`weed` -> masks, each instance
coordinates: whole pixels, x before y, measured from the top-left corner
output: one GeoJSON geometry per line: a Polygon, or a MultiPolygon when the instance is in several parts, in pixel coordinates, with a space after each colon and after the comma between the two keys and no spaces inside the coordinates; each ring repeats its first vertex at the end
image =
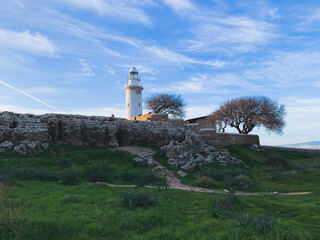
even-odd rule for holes
{"type": "Polygon", "coordinates": [[[62,159],[61,159],[59,163],[59,169],[65,169],[71,166],[71,161],[68,159],[64,159],[66,158],[62,159]]]}
{"type": "Polygon", "coordinates": [[[265,162],[265,165],[268,167],[273,168],[277,168],[281,169],[286,168],[284,169],[288,168],[289,163],[288,162],[281,154],[274,152],[272,152],[268,154],[268,158],[265,162]]]}
{"type": "Polygon", "coordinates": [[[263,215],[256,217],[252,219],[252,224],[253,226],[258,232],[263,233],[270,232],[277,223],[275,218],[271,216],[266,215],[263,215]]]}
{"type": "Polygon", "coordinates": [[[213,188],[214,186],[214,180],[210,177],[204,176],[202,176],[199,178],[198,179],[195,184],[197,184],[195,185],[203,188],[213,188]]]}
{"type": "Polygon", "coordinates": [[[146,192],[137,193],[131,192],[124,192],[120,194],[120,198],[118,204],[120,207],[132,210],[145,207],[152,206],[156,205],[158,203],[158,199],[157,195],[151,195],[150,193],[146,192]]]}
{"type": "Polygon", "coordinates": [[[78,171],[77,171],[74,169],[69,169],[65,171],[62,175],[61,180],[62,178],[62,183],[66,185],[76,185],[81,183],[79,176],[78,171]]]}
{"type": "Polygon", "coordinates": [[[63,199],[62,199],[61,203],[64,204],[76,203],[74,204],[79,203],[83,202],[82,201],[81,198],[80,198],[76,196],[72,195],[67,197],[63,199]]]}
{"type": "Polygon", "coordinates": [[[109,168],[108,167],[106,163],[100,163],[98,164],[93,164],[88,167],[86,174],[88,178],[89,178],[91,182],[106,182],[108,177],[107,173],[109,168]]]}
{"type": "Polygon", "coordinates": [[[227,217],[230,213],[230,209],[241,204],[241,202],[240,198],[236,195],[234,191],[230,191],[228,195],[224,196],[224,198],[220,200],[215,200],[213,201],[211,206],[212,208],[212,213],[213,217],[227,217]]]}
{"type": "Polygon", "coordinates": [[[271,178],[271,179],[276,180],[280,180],[291,179],[296,178],[297,174],[298,173],[294,170],[289,170],[291,171],[276,171],[272,173],[271,178]]]}
{"type": "Polygon", "coordinates": [[[142,187],[147,184],[151,183],[155,183],[158,179],[158,178],[155,173],[151,168],[148,168],[142,175],[139,180],[137,184],[138,187],[142,187]]]}
{"type": "Polygon", "coordinates": [[[140,176],[138,173],[131,171],[125,171],[127,172],[122,172],[119,177],[120,179],[124,181],[137,182],[139,180],[140,176]]]}
{"type": "Polygon", "coordinates": [[[236,177],[228,176],[225,180],[226,185],[230,186],[235,187],[240,190],[246,190],[250,189],[253,185],[253,181],[246,175],[240,175],[236,177]]]}

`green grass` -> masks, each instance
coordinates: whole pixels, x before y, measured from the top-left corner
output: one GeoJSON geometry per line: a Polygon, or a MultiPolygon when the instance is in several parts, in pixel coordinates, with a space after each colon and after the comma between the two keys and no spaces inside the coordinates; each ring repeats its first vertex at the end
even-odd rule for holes
{"type": "MultiPolygon", "coordinates": [[[[184,184],[196,185],[197,179],[202,176],[207,176],[211,177],[215,180],[214,189],[229,189],[233,188],[239,190],[235,187],[227,185],[225,179],[227,176],[246,175],[254,182],[252,187],[245,191],[262,192],[284,192],[311,191],[320,190],[319,186],[320,178],[320,153],[298,152],[293,152],[276,150],[256,151],[246,146],[229,146],[228,148],[231,154],[245,162],[245,166],[224,166],[218,163],[213,163],[201,166],[193,171],[185,171],[188,175],[184,178],[179,177],[184,184]],[[271,167],[267,164],[270,159],[277,159],[279,158],[283,159],[289,164],[285,167],[271,167]]],[[[167,159],[159,157],[160,161],[164,163],[167,159]]]]}
{"type": "MultiPolygon", "coordinates": [[[[246,147],[231,146],[229,149],[233,155],[243,159],[249,167],[224,167],[217,164],[208,166],[233,172],[238,171],[246,172],[255,182],[253,189],[280,189],[286,192],[294,190],[312,190],[312,194],[301,196],[282,196],[269,194],[256,196],[239,196],[240,203],[228,210],[228,217],[213,217],[212,201],[225,199],[225,195],[204,193],[199,193],[176,190],[137,188],[120,188],[83,184],[69,186],[53,181],[20,180],[14,179],[14,184],[9,186],[10,192],[6,195],[1,195],[1,183],[0,187],[0,239],[22,239],[26,240],[67,239],[75,240],[90,239],[103,239],[154,240],[161,239],[165,240],[192,239],[196,240],[231,239],[320,239],[320,216],[319,155],[314,155],[285,152],[279,153],[288,160],[290,170],[294,169],[299,173],[297,178],[279,182],[258,174],[271,174],[274,169],[265,168],[264,164],[268,157],[269,152],[256,152],[246,147]],[[157,203],[147,207],[133,209],[127,209],[120,206],[121,194],[129,191],[135,193],[149,193],[157,198],[157,203]],[[256,230],[253,225],[241,220],[245,215],[253,219],[262,215],[267,215],[276,218],[277,224],[270,232],[263,233],[256,230]],[[13,220],[16,227],[12,230],[6,229],[1,220],[6,218],[3,211],[16,214],[13,220]]],[[[89,165],[102,163],[107,164],[108,182],[117,183],[133,183],[130,179],[125,181],[119,178],[120,172],[137,171],[140,175],[145,172],[148,166],[134,163],[130,154],[110,150],[103,148],[86,148],[66,146],[52,146],[49,150],[43,153],[30,156],[23,156],[13,153],[0,153],[0,176],[6,172],[26,167],[41,171],[49,171],[58,175],[68,169],[76,169],[84,172],[89,165]],[[64,164],[59,165],[63,159],[64,164]]],[[[193,173],[188,172],[188,178],[183,180],[192,184],[201,168],[193,173]]],[[[220,188],[225,187],[222,180],[220,188]]]]}
{"type": "MultiPolygon", "coordinates": [[[[54,174],[61,177],[71,171],[79,176],[81,182],[98,181],[105,181],[116,184],[137,184],[140,180],[144,173],[148,171],[148,166],[134,161],[132,160],[134,156],[128,153],[120,151],[112,151],[109,149],[100,147],[88,148],[75,147],[67,145],[61,146],[51,146],[47,151],[29,156],[21,155],[13,152],[3,153],[0,154],[0,176],[11,175],[20,175],[15,178],[21,179],[21,175],[26,174],[25,172],[36,172],[37,175],[41,175],[54,174]]],[[[161,182],[164,182],[160,179],[157,179],[161,182]]],[[[30,174],[33,176],[36,174],[30,174]]]]}

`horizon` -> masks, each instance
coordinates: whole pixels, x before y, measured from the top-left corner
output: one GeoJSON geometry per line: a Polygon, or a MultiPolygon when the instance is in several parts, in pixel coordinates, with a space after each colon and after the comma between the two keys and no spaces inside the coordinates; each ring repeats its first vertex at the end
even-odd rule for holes
{"type": "Polygon", "coordinates": [[[252,134],[259,134],[261,145],[283,145],[319,141],[320,113],[320,49],[319,42],[320,2],[310,0],[304,1],[242,1],[220,0],[205,1],[179,0],[140,0],[85,0],[47,1],[33,0],[26,3],[19,0],[5,0],[0,2],[0,111],[7,111],[38,114],[55,111],[72,114],[125,117],[125,91],[126,77],[131,65],[135,65],[140,73],[143,86],[143,100],[155,92],[165,91],[180,94],[188,102],[186,118],[200,117],[209,114],[218,108],[220,104],[229,99],[243,96],[262,95],[272,98],[285,105],[287,110],[286,125],[283,136],[270,135],[261,128],[253,130],[252,134]]]}

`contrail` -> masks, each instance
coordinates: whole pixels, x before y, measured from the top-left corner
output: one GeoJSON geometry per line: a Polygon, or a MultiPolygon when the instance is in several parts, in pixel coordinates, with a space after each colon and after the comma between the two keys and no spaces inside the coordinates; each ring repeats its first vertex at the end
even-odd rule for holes
{"type": "Polygon", "coordinates": [[[10,85],[0,80],[0,83],[12,89],[29,97],[41,103],[54,110],[58,112],[63,112],[59,110],[50,105],[35,97],[34,97],[27,93],[10,85]]]}

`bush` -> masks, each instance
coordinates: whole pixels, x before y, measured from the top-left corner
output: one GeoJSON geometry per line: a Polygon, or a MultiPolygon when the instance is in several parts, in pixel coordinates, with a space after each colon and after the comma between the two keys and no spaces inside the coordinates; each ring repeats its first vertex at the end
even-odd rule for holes
{"type": "Polygon", "coordinates": [[[288,162],[281,154],[277,153],[269,153],[268,159],[266,160],[265,164],[267,167],[274,168],[288,168],[289,163],[288,162]]]}
{"type": "Polygon", "coordinates": [[[276,171],[272,173],[271,178],[271,179],[276,180],[281,180],[296,178],[297,174],[298,173],[294,170],[289,170],[291,171],[276,171]]]}
{"type": "Polygon", "coordinates": [[[226,178],[225,183],[229,186],[235,187],[240,190],[246,190],[250,189],[253,185],[253,181],[246,175],[240,175],[236,177],[234,177],[230,176],[226,178]]]}
{"type": "Polygon", "coordinates": [[[195,185],[203,188],[213,188],[214,186],[214,180],[211,178],[206,176],[202,176],[199,178],[198,179],[195,184],[197,184],[195,185]]]}
{"type": "Polygon", "coordinates": [[[124,181],[135,182],[139,181],[140,177],[140,174],[136,173],[137,172],[128,171],[126,172],[122,172],[119,177],[120,179],[124,181]]]}
{"type": "Polygon", "coordinates": [[[100,163],[98,164],[94,164],[90,165],[86,173],[87,177],[89,178],[91,182],[106,182],[108,178],[108,177],[107,173],[109,168],[108,167],[106,164],[107,163],[100,163]]]}
{"type": "Polygon", "coordinates": [[[58,181],[59,179],[58,175],[52,172],[45,170],[39,170],[31,169],[23,167],[15,171],[11,172],[11,177],[21,180],[30,180],[49,181],[58,181]]]}
{"type": "Polygon", "coordinates": [[[74,169],[69,169],[65,171],[62,175],[61,180],[62,178],[62,183],[66,185],[76,185],[81,183],[80,178],[78,174],[78,173],[79,172],[74,169]]]}
{"type": "Polygon", "coordinates": [[[59,163],[59,169],[63,169],[67,168],[71,166],[71,161],[68,159],[61,159],[59,163]]]}
{"type": "Polygon", "coordinates": [[[157,205],[158,199],[157,195],[151,195],[150,193],[146,192],[137,193],[131,192],[123,192],[122,194],[121,192],[120,198],[118,203],[120,207],[132,210],[139,208],[140,208],[157,205]]]}
{"type": "Polygon", "coordinates": [[[61,201],[63,205],[64,204],[76,203],[74,204],[79,203],[83,202],[82,201],[81,198],[80,198],[76,196],[72,195],[70,196],[69,196],[65,198],[61,201]]]}
{"type": "Polygon", "coordinates": [[[138,187],[142,187],[147,184],[151,183],[155,183],[158,179],[158,178],[155,173],[151,168],[148,168],[142,175],[139,180],[137,184],[138,187]]]}
{"type": "Polygon", "coordinates": [[[212,213],[213,217],[226,217],[230,214],[229,210],[234,207],[238,205],[240,205],[241,201],[239,197],[236,195],[234,191],[230,191],[228,195],[226,195],[223,199],[219,200],[215,200],[213,201],[211,206],[212,208],[212,213]]]}
{"type": "Polygon", "coordinates": [[[261,233],[263,233],[270,232],[276,224],[277,223],[275,218],[271,216],[266,215],[262,215],[252,219],[252,224],[255,230],[256,230],[261,233]]]}

